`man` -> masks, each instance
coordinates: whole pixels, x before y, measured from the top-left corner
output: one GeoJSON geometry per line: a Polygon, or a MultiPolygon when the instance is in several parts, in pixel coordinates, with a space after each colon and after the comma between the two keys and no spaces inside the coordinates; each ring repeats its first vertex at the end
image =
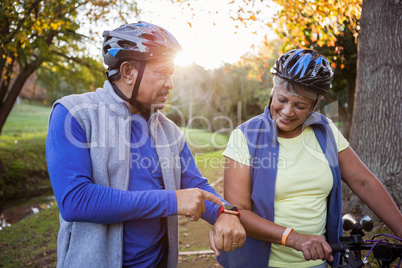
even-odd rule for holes
{"type": "Polygon", "coordinates": [[[175,38],[161,27],[144,22],[122,26],[115,30],[104,32],[103,54],[105,63],[108,67],[107,78],[103,87],[94,92],[65,97],[55,102],[50,118],[46,152],[49,174],[54,192],[61,213],[58,241],[58,267],[176,267],[178,259],[178,215],[185,215],[190,221],[202,218],[215,225],[210,234],[210,246],[219,256],[220,250],[230,251],[242,246],[245,240],[245,232],[240,223],[238,213],[223,209],[223,200],[201,175],[182,134],[175,124],[157,111],[163,108],[169,92],[173,87],[171,76],[174,70],[173,60],[180,47],[175,38]]]}

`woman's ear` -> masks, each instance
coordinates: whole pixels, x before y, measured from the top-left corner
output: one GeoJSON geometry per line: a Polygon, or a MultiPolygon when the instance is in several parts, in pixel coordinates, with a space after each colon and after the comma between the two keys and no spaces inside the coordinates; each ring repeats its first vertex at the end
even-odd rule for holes
{"type": "Polygon", "coordinates": [[[137,76],[137,72],[136,68],[127,61],[124,61],[120,66],[120,71],[122,80],[127,84],[131,85],[134,84],[137,76]]]}
{"type": "Polygon", "coordinates": [[[320,104],[324,97],[320,95],[317,100],[314,106],[312,111],[316,111],[315,110],[319,104],[320,104]]]}

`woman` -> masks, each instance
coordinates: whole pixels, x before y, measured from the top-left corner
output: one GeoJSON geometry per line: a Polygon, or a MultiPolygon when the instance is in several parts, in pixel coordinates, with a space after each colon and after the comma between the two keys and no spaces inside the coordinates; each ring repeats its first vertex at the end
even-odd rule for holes
{"type": "MultiPolygon", "coordinates": [[[[241,221],[248,235],[243,247],[233,252],[222,253],[217,260],[225,267],[327,267],[326,260],[335,265],[339,260],[339,256],[333,255],[328,243],[337,242],[342,234],[341,209],[341,179],[370,207],[370,209],[395,232],[397,236],[402,237],[402,215],[383,186],[361,161],[331,121],[324,116],[313,111],[321,96],[328,92],[333,76],[333,71],[326,59],[315,51],[306,49],[296,49],[287,52],[278,59],[271,71],[274,75],[274,84],[271,100],[264,113],[246,122],[233,131],[224,154],[226,157],[224,189],[225,199],[238,207],[241,214],[241,221]]],[[[238,241],[232,241],[234,248],[238,241]]]]}

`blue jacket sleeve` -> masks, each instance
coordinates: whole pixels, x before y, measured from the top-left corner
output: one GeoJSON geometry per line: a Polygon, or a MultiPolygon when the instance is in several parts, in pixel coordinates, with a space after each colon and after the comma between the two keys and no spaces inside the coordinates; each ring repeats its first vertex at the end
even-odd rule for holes
{"type": "MultiPolygon", "coordinates": [[[[113,223],[137,219],[147,219],[157,217],[164,217],[176,214],[177,206],[176,195],[174,191],[163,190],[135,191],[125,191],[94,184],[92,177],[92,168],[89,149],[76,147],[68,140],[64,129],[65,119],[68,113],[67,109],[59,103],[54,109],[51,115],[46,144],[46,155],[49,175],[54,193],[58,204],[61,215],[66,221],[78,221],[111,224],[113,223]]],[[[73,117],[71,128],[75,139],[86,144],[86,136],[84,131],[76,119],[73,117]]]]}
{"type": "MultiPolygon", "coordinates": [[[[199,188],[213,194],[222,200],[226,204],[230,204],[224,200],[208,182],[206,178],[203,177],[197,166],[195,162],[192,154],[186,142],[180,156],[182,171],[181,189],[190,188],[199,188]]],[[[202,216],[202,218],[211,224],[214,224],[218,216],[219,206],[211,201],[205,201],[206,212],[202,216]]]]}

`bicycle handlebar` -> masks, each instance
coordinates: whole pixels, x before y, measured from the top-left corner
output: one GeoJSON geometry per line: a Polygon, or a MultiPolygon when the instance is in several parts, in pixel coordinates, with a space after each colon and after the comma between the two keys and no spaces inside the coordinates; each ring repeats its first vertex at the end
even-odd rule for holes
{"type": "Polygon", "coordinates": [[[360,259],[360,255],[356,256],[356,252],[352,251],[355,249],[351,248],[348,244],[345,244],[341,242],[342,243],[332,243],[328,244],[331,246],[333,252],[338,252],[342,253],[343,260],[347,264],[343,265],[341,264],[334,267],[335,268],[359,268],[364,266],[365,262],[360,259]]]}
{"type": "MultiPolygon", "coordinates": [[[[363,241],[359,244],[349,244],[344,242],[338,243],[330,243],[333,252],[339,252],[343,254],[343,257],[347,265],[341,265],[335,266],[336,268],[347,267],[352,268],[356,268],[363,267],[366,262],[366,258],[361,261],[360,252],[362,250],[370,251],[369,252],[366,257],[370,254],[369,253],[373,252],[374,258],[383,263],[383,267],[390,267],[391,263],[395,260],[402,257],[402,244],[395,244],[387,242],[368,240],[370,241],[363,241]]],[[[398,266],[400,268],[400,261],[398,266]]]]}
{"type": "Polygon", "coordinates": [[[344,252],[345,248],[343,244],[341,243],[329,243],[330,247],[332,248],[332,252],[344,252]]]}
{"type": "MultiPolygon", "coordinates": [[[[367,264],[366,258],[372,251],[374,256],[377,261],[381,261],[383,265],[382,267],[389,267],[393,261],[399,258],[400,260],[397,268],[399,268],[402,260],[402,244],[390,243],[387,239],[373,240],[364,240],[361,238],[365,235],[363,230],[370,231],[373,226],[371,219],[366,215],[347,214],[342,218],[343,222],[343,226],[345,231],[351,230],[351,235],[347,237],[340,237],[341,243],[330,243],[333,252],[341,252],[343,263],[345,263],[334,267],[337,268],[358,268],[363,267],[366,262],[367,264]],[[364,259],[361,261],[361,250],[367,250],[369,251],[364,259]]],[[[373,239],[378,236],[383,236],[392,237],[402,241],[402,239],[389,235],[377,235],[373,237],[373,239]]]]}

